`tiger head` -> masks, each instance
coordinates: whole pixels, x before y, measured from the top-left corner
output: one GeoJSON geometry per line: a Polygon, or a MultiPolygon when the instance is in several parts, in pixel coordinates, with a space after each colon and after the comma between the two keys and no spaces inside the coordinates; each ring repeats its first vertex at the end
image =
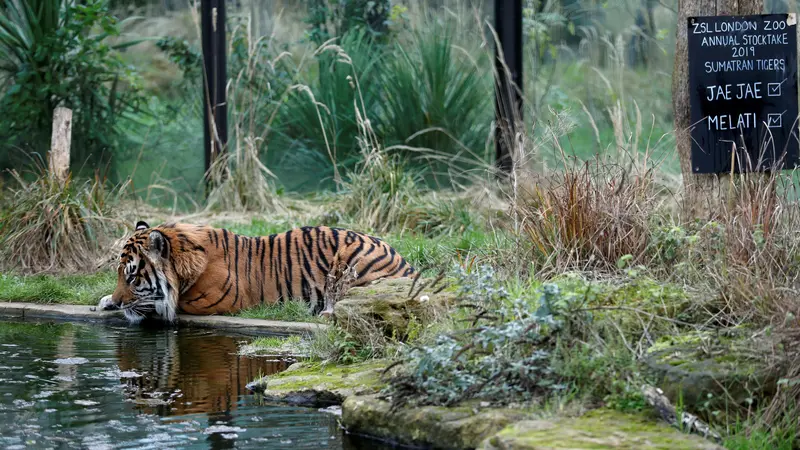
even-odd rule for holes
{"type": "Polygon", "coordinates": [[[181,263],[177,264],[171,242],[170,229],[163,227],[151,228],[147,223],[140,221],[136,225],[134,234],[128,240],[123,248],[117,269],[118,276],[116,288],[112,294],[103,298],[100,302],[100,308],[104,310],[121,309],[128,320],[133,323],[139,322],[146,317],[155,315],[169,322],[173,322],[176,318],[178,301],[182,285],[187,286],[180,272],[186,272],[181,263]]]}

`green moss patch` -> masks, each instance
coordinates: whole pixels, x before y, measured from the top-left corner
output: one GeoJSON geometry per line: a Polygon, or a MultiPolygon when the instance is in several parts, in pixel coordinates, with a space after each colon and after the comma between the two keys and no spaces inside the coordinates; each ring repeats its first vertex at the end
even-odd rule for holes
{"type": "Polygon", "coordinates": [[[517,421],[533,418],[533,413],[524,409],[501,408],[481,408],[477,405],[450,407],[435,406],[415,407],[406,407],[393,411],[389,402],[371,395],[350,397],[342,404],[342,423],[349,432],[358,433],[411,445],[429,445],[435,448],[476,448],[485,439],[517,421]]]}
{"type": "MultiPolygon", "coordinates": [[[[763,338],[754,338],[746,330],[730,329],[712,333],[700,331],[662,337],[648,351],[644,361],[648,370],[668,398],[674,402],[682,401],[691,410],[697,410],[702,402],[705,410],[725,410],[730,408],[731,403],[745,405],[753,398],[772,396],[782,366],[781,361],[769,362],[763,355],[777,354],[771,342],[763,338]]],[[[714,419],[710,415],[706,420],[714,419]]]]}
{"type": "MultiPolygon", "coordinates": [[[[353,287],[349,289],[344,298],[334,305],[334,315],[337,325],[353,336],[378,333],[401,340],[408,339],[411,325],[426,326],[433,322],[436,317],[443,315],[454,299],[454,292],[445,291],[434,294],[430,288],[425,288],[413,298],[409,296],[414,283],[412,279],[404,278],[402,279],[385,279],[363,287],[353,287]]],[[[414,288],[419,289],[424,281],[429,283],[433,280],[421,280],[414,288]]]]}
{"type": "Polygon", "coordinates": [[[641,416],[626,414],[608,410],[596,410],[577,418],[564,418],[552,420],[533,420],[517,422],[484,441],[479,449],[490,450],[578,449],[672,450],[683,449],[722,450],[720,446],[699,437],[685,434],[667,425],[653,421],[641,416]]]}
{"type": "Polygon", "coordinates": [[[571,295],[581,297],[587,306],[600,307],[629,307],[636,308],[649,313],[672,318],[678,317],[687,310],[690,305],[690,299],[688,293],[681,287],[643,276],[619,280],[607,280],[589,281],[579,274],[573,273],[567,273],[550,281],[559,286],[564,295],[571,295]]]}
{"type": "Polygon", "coordinates": [[[265,401],[317,407],[341,404],[349,396],[376,393],[383,385],[380,379],[381,372],[388,365],[388,361],[378,360],[372,360],[364,363],[349,365],[337,365],[314,362],[307,362],[295,363],[285,371],[256,380],[248,385],[249,390],[263,394],[265,401]]]}

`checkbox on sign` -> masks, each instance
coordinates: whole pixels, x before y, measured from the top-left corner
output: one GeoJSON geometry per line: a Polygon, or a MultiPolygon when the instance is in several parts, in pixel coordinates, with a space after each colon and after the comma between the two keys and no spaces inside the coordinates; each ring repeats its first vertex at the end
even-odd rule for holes
{"type": "Polygon", "coordinates": [[[782,113],[768,113],[767,116],[767,128],[778,128],[782,127],[782,113]]]}
{"type": "Polygon", "coordinates": [[[767,90],[767,95],[772,97],[777,96],[781,96],[781,84],[783,83],[768,83],[767,90]]]}

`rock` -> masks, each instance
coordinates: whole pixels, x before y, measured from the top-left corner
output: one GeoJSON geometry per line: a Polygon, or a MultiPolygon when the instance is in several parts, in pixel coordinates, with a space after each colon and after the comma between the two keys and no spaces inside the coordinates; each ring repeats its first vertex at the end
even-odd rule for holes
{"type": "Polygon", "coordinates": [[[485,440],[479,448],[483,450],[520,450],[589,449],[672,450],[683,449],[690,450],[723,450],[721,446],[697,436],[685,434],[676,429],[665,424],[653,421],[641,416],[625,414],[607,410],[594,410],[580,417],[549,420],[528,420],[517,422],[485,440]]]}
{"type": "Polygon", "coordinates": [[[302,406],[322,408],[334,405],[339,405],[349,396],[376,393],[382,386],[380,379],[380,374],[387,365],[386,361],[373,360],[365,363],[343,366],[301,362],[293,364],[285,371],[256,380],[248,384],[247,388],[252,391],[263,395],[266,401],[302,406]]]}
{"type": "Polygon", "coordinates": [[[767,339],[756,339],[735,330],[720,333],[696,332],[665,338],[648,350],[645,361],[648,371],[656,378],[656,384],[670,401],[677,404],[680,399],[691,410],[697,410],[697,406],[703,404],[705,410],[717,407],[725,410],[725,403],[745,404],[748,398],[773,395],[781,365],[768,363],[764,356],[776,353],[767,339]]]}
{"type": "Polygon", "coordinates": [[[518,409],[492,408],[480,408],[469,406],[447,407],[430,406],[411,408],[403,408],[391,413],[390,403],[371,395],[346,398],[342,406],[342,424],[349,432],[393,441],[408,445],[425,445],[437,448],[475,448],[485,439],[515,422],[533,417],[530,412],[518,409]]]}
{"type": "Polygon", "coordinates": [[[432,293],[440,286],[436,285],[433,289],[423,288],[421,292],[415,293],[424,281],[430,283],[433,280],[420,280],[414,288],[415,295],[412,299],[409,295],[414,280],[405,278],[379,280],[367,286],[350,288],[344,297],[334,305],[334,319],[341,328],[353,335],[364,334],[365,328],[378,327],[387,336],[393,336],[401,340],[407,337],[412,318],[422,325],[430,323],[437,314],[444,314],[447,305],[455,298],[455,292],[446,289],[436,294],[432,293]]]}

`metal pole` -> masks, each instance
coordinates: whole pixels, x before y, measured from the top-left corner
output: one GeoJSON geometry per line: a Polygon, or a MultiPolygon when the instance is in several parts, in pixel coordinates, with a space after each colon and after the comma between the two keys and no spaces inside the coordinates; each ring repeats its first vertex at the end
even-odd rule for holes
{"type": "Polygon", "coordinates": [[[496,113],[497,127],[495,131],[496,163],[501,175],[510,173],[512,169],[511,147],[513,146],[517,123],[522,121],[523,58],[522,53],[522,0],[495,0],[495,29],[498,36],[500,48],[496,49],[496,69],[498,76],[496,83],[496,113]]]}
{"type": "Polygon", "coordinates": [[[224,150],[228,140],[227,119],[226,88],[227,80],[226,65],[225,0],[201,0],[201,24],[203,59],[204,75],[204,134],[205,168],[207,173],[213,162],[224,150]]]}

